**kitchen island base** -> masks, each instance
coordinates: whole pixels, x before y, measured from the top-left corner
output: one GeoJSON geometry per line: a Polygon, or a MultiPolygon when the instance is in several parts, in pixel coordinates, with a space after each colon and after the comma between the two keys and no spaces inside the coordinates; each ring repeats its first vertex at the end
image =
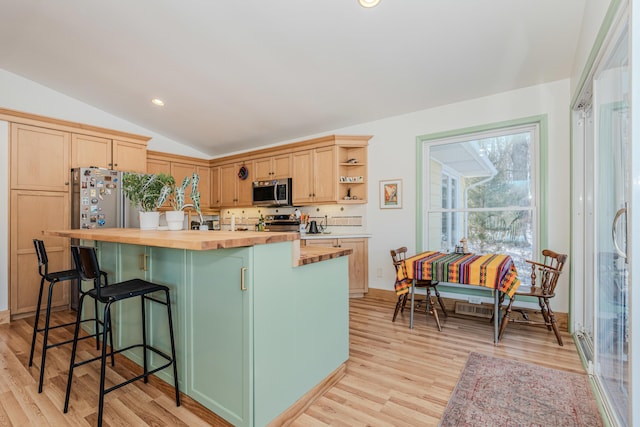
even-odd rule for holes
{"type": "MultiPolygon", "coordinates": [[[[344,374],[344,364],[348,357],[348,258],[343,256],[300,266],[292,266],[292,241],[214,250],[193,250],[97,241],[101,269],[109,273],[110,281],[119,281],[137,277],[166,285],[171,288],[180,387],[186,394],[235,426],[262,426],[279,423],[294,417],[344,374]]],[[[126,302],[114,313],[116,349],[139,339],[139,305],[126,302]]],[[[150,341],[159,348],[168,348],[169,342],[166,332],[166,314],[150,307],[148,331],[150,341]]],[[[139,365],[142,361],[141,354],[131,351],[125,355],[139,365]]],[[[157,376],[171,384],[174,378],[170,372],[160,371],[157,376]]],[[[158,365],[163,361],[151,358],[151,367],[158,365]]]]}

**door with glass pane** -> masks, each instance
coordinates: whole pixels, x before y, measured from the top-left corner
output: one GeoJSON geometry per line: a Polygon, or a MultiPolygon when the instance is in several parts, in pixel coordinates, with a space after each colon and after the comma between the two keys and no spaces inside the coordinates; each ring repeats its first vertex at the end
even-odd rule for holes
{"type": "Polygon", "coordinates": [[[626,25],[614,40],[594,76],[593,84],[594,102],[594,187],[593,246],[592,250],[594,267],[592,290],[595,301],[594,337],[594,369],[600,385],[621,425],[629,425],[629,329],[627,239],[627,216],[630,175],[629,171],[630,153],[629,67],[628,60],[629,54],[628,33],[626,25]]]}

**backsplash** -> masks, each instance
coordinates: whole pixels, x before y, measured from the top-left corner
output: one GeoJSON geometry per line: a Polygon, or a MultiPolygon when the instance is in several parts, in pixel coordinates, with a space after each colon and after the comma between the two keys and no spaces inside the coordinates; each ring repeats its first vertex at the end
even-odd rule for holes
{"type": "MultiPolygon", "coordinates": [[[[310,220],[324,223],[326,217],[327,230],[338,233],[341,232],[349,233],[366,232],[366,228],[365,213],[366,205],[320,205],[316,206],[306,206],[297,208],[302,213],[310,216],[310,220]]],[[[276,208],[262,207],[246,208],[221,209],[220,214],[220,222],[222,230],[228,230],[230,227],[232,214],[235,218],[235,223],[236,227],[254,229],[259,219],[260,215],[266,216],[271,215],[282,214],[289,215],[294,214],[295,208],[291,207],[280,207],[276,208]]]]}

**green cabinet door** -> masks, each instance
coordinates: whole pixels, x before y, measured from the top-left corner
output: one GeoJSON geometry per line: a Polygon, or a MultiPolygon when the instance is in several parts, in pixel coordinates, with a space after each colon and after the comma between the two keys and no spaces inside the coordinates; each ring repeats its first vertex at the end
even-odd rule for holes
{"type": "Polygon", "coordinates": [[[189,270],[189,300],[187,305],[190,309],[188,329],[189,339],[187,355],[189,370],[187,394],[237,427],[252,425],[253,400],[251,371],[253,352],[251,336],[252,312],[252,272],[248,268],[253,248],[238,248],[209,251],[189,251],[187,265],[192,266],[189,270]],[[242,289],[243,282],[246,289],[242,289]]]}

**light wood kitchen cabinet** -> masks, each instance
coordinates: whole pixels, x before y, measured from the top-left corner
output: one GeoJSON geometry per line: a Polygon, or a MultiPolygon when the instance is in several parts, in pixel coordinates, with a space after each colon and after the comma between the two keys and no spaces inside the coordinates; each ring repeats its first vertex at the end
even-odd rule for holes
{"type": "Polygon", "coordinates": [[[293,187],[292,196],[294,205],[301,204],[331,202],[335,202],[337,198],[336,159],[336,150],[335,146],[330,146],[313,149],[299,151],[292,154],[292,165],[293,187]]]}
{"type": "MultiPolygon", "coordinates": [[[[171,174],[175,181],[177,186],[180,186],[185,177],[191,178],[193,173],[196,172],[196,165],[183,163],[171,162],[171,174]]],[[[190,194],[190,190],[188,186],[185,193],[186,195],[190,194]]]]}
{"type": "Polygon", "coordinates": [[[112,160],[113,164],[111,168],[118,171],[135,172],[146,172],[146,142],[144,145],[115,139],[112,142],[112,160]]]}
{"type": "Polygon", "coordinates": [[[220,166],[220,207],[246,207],[252,205],[252,170],[243,162],[223,165],[220,166]],[[238,171],[243,166],[249,168],[249,174],[248,178],[243,180],[239,178],[238,171]]]}
{"type": "Polygon", "coordinates": [[[196,168],[196,172],[199,176],[200,180],[198,186],[200,194],[200,202],[201,208],[208,208],[212,207],[211,202],[211,173],[209,167],[197,166],[196,168]]]}
{"type": "Polygon", "coordinates": [[[154,160],[148,159],[147,162],[147,173],[152,174],[157,174],[164,173],[170,175],[171,173],[171,162],[167,161],[158,160],[154,160]]]}
{"type": "Polygon", "coordinates": [[[291,178],[291,169],[292,155],[288,153],[279,155],[262,158],[254,160],[253,163],[254,176],[251,181],[291,178]]]}
{"type": "Polygon", "coordinates": [[[92,166],[100,168],[111,169],[112,160],[111,151],[111,139],[76,134],[72,134],[72,146],[71,151],[72,155],[71,168],[88,167],[92,166]]]}
{"type": "Polygon", "coordinates": [[[338,239],[304,239],[305,245],[308,246],[339,247],[352,249],[353,253],[349,257],[349,293],[350,297],[361,297],[368,292],[368,238],[340,238],[338,239]]]}
{"type": "Polygon", "coordinates": [[[221,205],[221,181],[220,166],[213,166],[210,170],[210,204],[212,208],[219,208],[221,205]]]}
{"type": "MultiPolygon", "coordinates": [[[[69,192],[32,191],[28,190],[12,190],[11,194],[10,215],[10,308],[12,317],[21,317],[21,315],[29,315],[35,312],[37,305],[40,277],[38,273],[38,263],[34,248],[33,238],[44,239],[49,263],[49,271],[56,271],[70,269],[71,260],[68,239],[53,237],[43,237],[40,231],[50,229],[66,229],[70,227],[70,200],[69,192]]],[[[54,286],[52,307],[62,307],[69,304],[69,285],[67,281],[54,286]]]]}
{"type": "Polygon", "coordinates": [[[94,136],[78,134],[72,134],[71,163],[71,168],[86,167],[93,166],[108,169],[130,172],[146,172],[146,144],[136,143],[94,136]]]}
{"type": "Polygon", "coordinates": [[[52,191],[69,191],[70,173],[69,161],[71,136],[68,132],[21,124],[11,123],[11,189],[18,189],[52,191]]]}
{"type": "MultiPolygon", "coordinates": [[[[181,185],[185,177],[191,178],[194,172],[198,174],[199,178],[198,189],[200,193],[200,204],[202,208],[206,208],[210,207],[211,197],[211,188],[210,167],[199,166],[192,164],[171,162],[171,174],[175,180],[177,185],[181,185]]],[[[186,199],[185,203],[193,203],[189,198],[191,193],[191,182],[190,182],[185,192],[186,199]]]]}

